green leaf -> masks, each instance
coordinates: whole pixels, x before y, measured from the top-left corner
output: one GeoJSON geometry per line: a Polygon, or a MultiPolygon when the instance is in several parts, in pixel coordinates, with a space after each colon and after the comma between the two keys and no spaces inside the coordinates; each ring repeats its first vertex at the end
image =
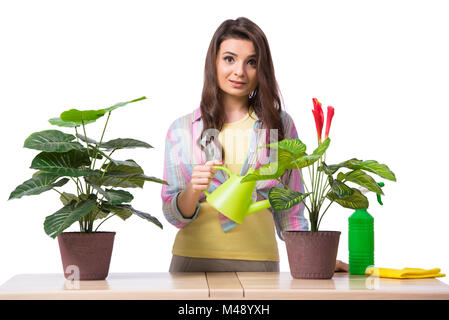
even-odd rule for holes
{"type": "Polygon", "coordinates": [[[277,161],[271,162],[259,168],[252,173],[246,175],[241,182],[264,180],[276,179],[282,176],[287,169],[300,169],[314,163],[316,161],[324,154],[330,143],[330,139],[328,138],[310,155],[305,154],[306,146],[298,139],[285,139],[279,142],[265,145],[277,150],[277,161]]]}
{"type": "MultiPolygon", "coordinates": [[[[120,161],[115,160],[115,161],[109,164],[109,167],[103,177],[99,178],[93,177],[88,177],[92,182],[99,186],[108,186],[124,188],[143,188],[145,181],[150,181],[162,184],[169,184],[165,181],[156,177],[148,176],[144,175],[143,170],[134,160],[120,161]]],[[[106,163],[102,168],[106,168],[106,163]]]]}
{"type": "Polygon", "coordinates": [[[134,198],[132,194],[124,190],[118,190],[108,189],[104,190],[100,187],[91,181],[87,178],[85,178],[86,182],[90,185],[108,200],[112,205],[131,202],[134,198]]]}
{"type": "Polygon", "coordinates": [[[124,190],[105,189],[107,195],[106,198],[111,204],[118,204],[127,203],[131,202],[134,198],[132,194],[124,190]]]}
{"type": "Polygon", "coordinates": [[[97,204],[94,208],[92,212],[92,216],[94,217],[94,220],[100,220],[104,219],[109,215],[110,211],[105,210],[107,211],[101,209],[97,204]]]}
{"type": "Polygon", "coordinates": [[[102,168],[105,169],[107,166],[108,168],[107,172],[110,173],[114,172],[119,173],[131,175],[142,174],[144,173],[143,169],[133,160],[129,159],[125,161],[115,160],[111,162],[113,163],[107,164],[105,163],[102,168]]]}
{"type": "Polygon", "coordinates": [[[269,190],[268,197],[270,203],[272,207],[275,211],[280,211],[288,209],[298,204],[304,200],[304,199],[310,195],[310,193],[305,193],[305,194],[292,190],[274,187],[269,190]]]}
{"type": "Polygon", "coordinates": [[[135,209],[131,206],[126,204],[116,205],[112,205],[107,203],[103,203],[101,207],[103,207],[115,213],[121,217],[124,221],[126,219],[133,214],[138,216],[153,223],[162,229],[163,229],[163,226],[157,218],[149,214],[135,209]]]}
{"type": "Polygon", "coordinates": [[[299,139],[298,138],[294,139],[287,138],[275,143],[273,143],[259,147],[259,148],[268,147],[273,148],[277,148],[281,150],[287,151],[296,157],[303,156],[305,153],[306,149],[306,145],[299,139]]]}
{"type": "Polygon", "coordinates": [[[337,196],[339,198],[343,198],[351,195],[354,193],[353,189],[337,179],[333,180],[332,179],[331,187],[333,191],[337,196]]]}
{"type": "Polygon", "coordinates": [[[139,101],[146,99],[148,99],[144,96],[141,97],[130,101],[125,102],[121,102],[113,105],[113,106],[103,109],[106,111],[104,112],[109,112],[114,110],[120,107],[122,107],[130,103],[136,102],[139,101]]]}
{"type": "Polygon", "coordinates": [[[146,99],[144,95],[143,97],[129,101],[125,102],[121,102],[114,105],[110,107],[96,110],[84,110],[72,109],[65,111],[58,117],[52,118],[48,120],[51,124],[63,127],[77,127],[83,124],[86,125],[94,122],[98,119],[104,116],[106,113],[128,104],[146,99]]]}
{"type": "Polygon", "coordinates": [[[105,113],[105,109],[93,110],[83,110],[83,111],[76,109],[71,109],[61,113],[60,118],[62,121],[67,122],[71,122],[77,124],[82,124],[82,123],[86,124],[87,121],[95,121],[101,117],[103,117],[105,113]]]}
{"type": "Polygon", "coordinates": [[[344,179],[351,182],[355,183],[371,191],[382,195],[384,194],[382,190],[371,176],[367,174],[363,171],[359,169],[357,169],[345,174],[341,172],[338,174],[338,178],[341,182],[344,179]]]}
{"type": "Polygon", "coordinates": [[[66,134],[60,131],[56,130],[47,130],[33,133],[26,139],[24,143],[24,147],[26,148],[44,151],[49,152],[66,152],[70,150],[78,150],[82,151],[85,148],[78,142],[72,142],[76,137],[70,134],[66,134]]]}
{"type": "Polygon", "coordinates": [[[96,197],[91,194],[87,200],[81,201],[77,204],[75,200],[71,202],[53,214],[46,217],[44,224],[44,229],[47,235],[54,238],[68,228],[74,223],[78,221],[85,216],[95,208],[96,202],[96,197]]]}
{"type": "MultiPolygon", "coordinates": [[[[56,117],[48,120],[50,124],[62,127],[78,127],[82,124],[81,123],[69,122],[64,122],[60,117],[56,117]]],[[[95,122],[95,120],[91,120],[93,121],[85,121],[84,123],[85,125],[91,123],[95,122]]]]}
{"type": "Polygon", "coordinates": [[[313,154],[309,154],[311,155],[307,155],[293,161],[295,162],[292,163],[296,163],[295,168],[301,169],[309,166],[321,158],[321,155],[313,154]]]}
{"type": "Polygon", "coordinates": [[[266,146],[277,150],[277,161],[280,167],[285,170],[288,169],[298,169],[294,161],[299,158],[307,155],[305,152],[307,146],[298,139],[285,139],[279,142],[270,144],[266,146]]]}
{"type": "Polygon", "coordinates": [[[321,165],[319,166],[318,171],[324,171],[327,175],[331,175],[335,173],[338,169],[338,168],[327,166],[327,164],[323,161],[321,165]]]}
{"type": "Polygon", "coordinates": [[[24,182],[15,189],[10,195],[8,200],[13,199],[18,199],[23,196],[32,195],[37,195],[49,190],[55,187],[59,187],[64,185],[70,180],[67,178],[63,178],[56,182],[53,182],[60,177],[57,175],[45,173],[42,173],[24,182]]]}
{"type": "Polygon", "coordinates": [[[330,138],[326,138],[313,152],[312,154],[299,157],[292,162],[296,164],[294,168],[299,168],[299,169],[310,166],[312,164],[321,158],[326,151],[329,146],[330,142],[330,138]]]}
{"type": "Polygon", "coordinates": [[[133,139],[128,138],[122,139],[123,138],[119,138],[103,143],[102,143],[100,147],[106,149],[106,150],[119,149],[144,148],[153,148],[152,146],[145,142],[133,139]]]}
{"type": "Polygon", "coordinates": [[[76,201],[78,201],[78,197],[74,194],[63,192],[60,197],[60,199],[62,203],[64,206],[75,200],[76,201]]]}
{"type": "Polygon", "coordinates": [[[371,172],[381,177],[389,180],[396,181],[396,178],[393,172],[389,169],[387,165],[378,163],[377,161],[373,160],[365,160],[367,161],[351,162],[348,166],[348,168],[355,170],[356,169],[360,169],[371,172]]]}
{"type": "Polygon", "coordinates": [[[351,189],[355,192],[351,195],[343,198],[339,198],[334,192],[335,191],[329,191],[327,195],[326,196],[329,200],[337,202],[337,203],[346,208],[355,209],[364,209],[368,208],[369,204],[368,199],[357,189],[353,188],[351,189]]]}
{"type": "Polygon", "coordinates": [[[387,165],[381,164],[374,160],[368,160],[364,161],[353,158],[353,159],[348,160],[339,164],[335,165],[327,166],[332,170],[338,169],[342,167],[348,168],[354,170],[360,169],[366,171],[371,172],[381,177],[389,180],[396,181],[395,174],[389,169],[387,165]]]}
{"type": "Polygon", "coordinates": [[[150,181],[162,184],[169,185],[166,181],[158,178],[141,174],[134,175],[130,174],[125,174],[117,172],[110,172],[112,173],[107,172],[102,178],[90,177],[93,182],[99,185],[106,186],[118,187],[123,188],[143,188],[143,186],[146,181],[150,181]]]}
{"type": "Polygon", "coordinates": [[[323,142],[319,144],[319,145],[313,152],[313,154],[316,154],[321,156],[325,153],[328,148],[330,144],[330,138],[326,138],[323,142]]]}
{"type": "Polygon", "coordinates": [[[127,219],[133,215],[132,210],[129,209],[125,207],[122,207],[118,205],[113,205],[107,202],[103,202],[100,206],[100,209],[104,211],[106,210],[107,211],[112,212],[123,220],[125,221],[127,219]]]}
{"type": "Polygon", "coordinates": [[[242,178],[241,183],[252,181],[267,180],[276,179],[280,177],[284,174],[286,169],[282,165],[280,162],[271,162],[267,164],[258,168],[251,173],[247,173],[243,179],[242,178]]]}
{"type": "Polygon", "coordinates": [[[87,153],[76,150],[72,150],[64,153],[54,152],[40,152],[33,160],[31,166],[32,169],[36,169],[56,174],[62,176],[66,176],[75,177],[93,175],[99,175],[99,173],[84,167],[85,166],[90,166],[90,159],[87,153]]]}

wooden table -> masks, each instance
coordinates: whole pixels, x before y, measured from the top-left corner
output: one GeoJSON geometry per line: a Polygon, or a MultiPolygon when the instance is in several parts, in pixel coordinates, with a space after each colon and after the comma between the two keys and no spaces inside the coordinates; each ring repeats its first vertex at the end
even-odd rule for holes
{"type": "Polygon", "coordinates": [[[293,279],[289,272],[272,273],[268,272],[233,272],[211,273],[111,273],[105,281],[67,281],[62,274],[23,274],[15,276],[9,280],[0,287],[0,298],[5,300],[18,299],[24,300],[31,299],[45,300],[50,299],[64,300],[69,299],[138,300],[142,299],[161,300],[242,300],[304,300],[319,299],[323,300],[346,299],[373,299],[377,300],[404,299],[440,299],[449,300],[449,286],[435,278],[419,279],[391,279],[350,275],[346,273],[336,273],[331,280],[315,280],[293,279]]]}

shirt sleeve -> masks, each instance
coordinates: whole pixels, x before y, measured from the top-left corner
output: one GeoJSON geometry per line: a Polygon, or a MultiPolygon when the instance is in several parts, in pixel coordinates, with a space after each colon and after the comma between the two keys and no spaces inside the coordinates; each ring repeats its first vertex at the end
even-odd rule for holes
{"type": "Polygon", "coordinates": [[[196,218],[199,210],[199,204],[198,202],[193,216],[189,218],[184,217],[179,210],[177,203],[178,196],[186,187],[191,178],[191,164],[187,160],[185,147],[188,145],[184,140],[189,138],[189,134],[190,130],[180,127],[181,122],[177,119],[170,127],[166,135],[163,178],[169,185],[162,185],[161,195],[162,201],[162,207],[165,218],[173,225],[178,228],[183,228],[196,218]]]}
{"type": "MultiPolygon", "coordinates": [[[[280,211],[276,211],[271,207],[269,208],[273,215],[277,233],[280,239],[284,240],[282,233],[282,231],[307,231],[309,228],[308,220],[304,216],[304,205],[302,202],[289,209],[280,211]]],[[[281,180],[282,182],[288,189],[304,193],[304,187],[300,175],[300,171],[296,169],[289,169],[282,175],[281,180]]],[[[296,128],[292,118],[285,112],[284,128],[285,132],[285,138],[296,139],[298,136],[296,128]]],[[[259,195],[266,199],[268,198],[268,193],[270,188],[258,189],[259,195]]]]}

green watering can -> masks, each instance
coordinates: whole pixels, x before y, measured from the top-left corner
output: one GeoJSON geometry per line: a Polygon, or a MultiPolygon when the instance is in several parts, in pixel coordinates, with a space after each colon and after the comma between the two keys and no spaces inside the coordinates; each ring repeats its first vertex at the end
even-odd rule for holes
{"type": "MultiPolygon", "coordinates": [[[[252,195],[256,186],[256,181],[240,182],[245,177],[234,174],[227,168],[220,166],[213,166],[216,168],[224,171],[229,174],[229,179],[222,184],[211,193],[209,193],[205,190],[202,191],[206,194],[206,200],[211,206],[230,219],[240,224],[246,216],[267,208],[271,206],[268,199],[252,203],[252,195]]],[[[252,167],[248,171],[247,175],[255,171],[252,167]]]]}

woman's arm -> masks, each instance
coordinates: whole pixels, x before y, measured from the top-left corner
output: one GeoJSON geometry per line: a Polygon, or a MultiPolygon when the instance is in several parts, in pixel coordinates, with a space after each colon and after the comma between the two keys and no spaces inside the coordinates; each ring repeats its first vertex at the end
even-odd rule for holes
{"type": "Polygon", "coordinates": [[[182,192],[178,194],[177,204],[178,208],[182,215],[186,218],[190,218],[194,215],[196,207],[203,190],[206,190],[209,186],[211,180],[214,176],[217,171],[218,170],[212,166],[215,165],[221,165],[224,163],[222,161],[212,160],[203,165],[198,165],[193,168],[192,177],[191,181],[189,182],[187,186],[182,192]]]}
{"type": "Polygon", "coordinates": [[[222,164],[222,162],[216,161],[207,162],[206,164],[192,167],[193,159],[191,158],[192,150],[191,151],[192,142],[185,139],[191,139],[191,116],[185,116],[174,121],[169,128],[166,137],[163,178],[169,185],[162,185],[161,195],[162,201],[162,209],[166,220],[178,228],[183,228],[194,220],[199,210],[199,201],[202,191],[208,188],[209,183],[217,170],[211,166],[215,164],[222,164]]]}
{"type": "Polygon", "coordinates": [[[190,138],[190,126],[191,121],[185,116],[174,121],[169,128],[166,135],[163,178],[169,185],[162,185],[161,195],[162,201],[162,208],[165,218],[173,225],[178,228],[183,228],[195,219],[199,208],[198,200],[196,203],[196,209],[193,209],[193,213],[184,216],[180,211],[178,207],[178,196],[188,187],[188,182],[191,178],[191,164],[188,158],[188,150],[189,143],[185,140],[190,138]]]}

